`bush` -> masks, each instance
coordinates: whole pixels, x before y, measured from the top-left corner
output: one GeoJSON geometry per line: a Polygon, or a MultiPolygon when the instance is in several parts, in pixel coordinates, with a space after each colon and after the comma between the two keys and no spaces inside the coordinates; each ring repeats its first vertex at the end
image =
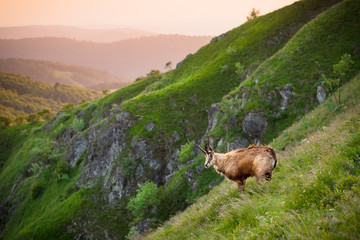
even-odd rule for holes
{"type": "Polygon", "coordinates": [[[54,143],[53,141],[47,138],[35,138],[33,141],[32,147],[29,153],[29,157],[30,156],[32,160],[39,162],[43,162],[48,159],[52,151],[54,143]]]}
{"type": "Polygon", "coordinates": [[[127,179],[132,179],[135,173],[136,169],[136,162],[131,158],[125,158],[122,163],[121,166],[122,171],[124,175],[127,179]]]}
{"type": "Polygon", "coordinates": [[[191,141],[181,146],[181,149],[179,153],[177,161],[178,160],[180,162],[186,162],[190,160],[194,157],[195,157],[195,152],[193,150],[195,146],[195,144],[194,140],[191,141]]]}
{"type": "Polygon", "coordinates": [[[62,159],[58,161],[56,167],[56,172],[57,176],[59,174],[67,174],[69,173],[69,169],[68,162],[64,159],[62,159]]]}
{"type": "Polygon", "coordinates": [[[10,118],[2,116],[0,116],[0,126],[10,126],[11,122],[12,122],[10,118]]]}
{"type": "Polygon", "coordinates": [[[63,110],[67,110],[71,109],[76,105],[73,103],[68,103],[64,105],[62,109],[63,110]]]}
{"type": "Polygon", "coordinates": [[[40,118],[38,114],[29,114],[27,118],[27,121],[30,122],[37,122],[41,119],[40,118]]]}
{"type": "Polygon", "coordinates": [[[43,190],[43,187],[40,182],[36,181],[38,182],[36,182],[31,186],[30,191],[30,197],[31,199],[35,199],[39,197],[41,194],[43,190]]]}
{"type": "Polygon", "coordinates": [[[72,125],[73,129],[77,132],[80,132],[84,129],[85,125],[84,121],[81,119],[75,118],[72,123],[72,125]]]}
{"type": "Polygon", "coordinates": [[[133,216],[136,218],[142,219],[149,211],[151,208],[159,205],[160,201],[158,197],[158,192],[159,192],[158,188],[156,184],[152,182],[146,182],[141,188],[137,190],[137,193],[135,197],[131,198],[127,206],[127,208],[131,211],[133,216]]]}
{"type": "Polygon", "coordinates": [[[17,125],[23,124],[27,122],[26,117],[27,116],[17,116],[14,121],[17,125]]]}

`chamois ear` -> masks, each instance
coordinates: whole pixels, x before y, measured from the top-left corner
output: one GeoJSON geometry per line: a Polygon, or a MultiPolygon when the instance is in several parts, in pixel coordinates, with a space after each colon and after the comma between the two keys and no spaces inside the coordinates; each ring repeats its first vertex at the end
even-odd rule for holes
{"type": "Polygon", "coordinates": [[[206,155],[207,154],[206,151],[199,146],[197,147],[206,155]]]}

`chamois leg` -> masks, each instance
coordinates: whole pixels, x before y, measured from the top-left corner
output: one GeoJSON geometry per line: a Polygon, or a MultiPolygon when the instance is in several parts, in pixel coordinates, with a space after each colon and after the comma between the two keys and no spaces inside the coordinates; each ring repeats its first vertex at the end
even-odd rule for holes
{"type": "Polygon", "coordinates": [[[262,181],[264,179],[268,181],[270,181],[272,178],[272,172],[266,172],[259,174],[256,176],[256,180],[259,185],[262,181]]]}
{"type": "Polygon", "coordinates": [[[235,182],[238,184],[238,191],[240,192],[244,191],[245,183],[246,183],[246,179],[244,180],[239,180],[235,182]]]}

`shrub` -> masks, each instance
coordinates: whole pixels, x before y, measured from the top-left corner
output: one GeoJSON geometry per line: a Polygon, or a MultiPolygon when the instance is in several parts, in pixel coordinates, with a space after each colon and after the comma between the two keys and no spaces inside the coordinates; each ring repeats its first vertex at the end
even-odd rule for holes
{"type": "Polygon", "coordinates": [[[186,162],[190,160],[194,157],[195,157],[195,152],[193,150],[195,146],[195,144],[194,140],[191,141],[181,146],[181,149],[179,153],[177,161],[178,160],[180,162],[186,162]]]}
{"type": "Polygon", "coordinates": [[[17,116],[14,121],[15,123],[19,125],[22,124],[26,123],[27,122],[26,117],[27,116],[17,116]]]}
{"type": "Polygon", "coordinates": [[[36,181],[38,182],[36,182],[31,186],[30,191],[30,197],[31,199],[35,199],[39,197],[41,194],[43,190],[43,187],[40,182],[36,181]]]}
{"type": "Polygon", "coordinates": [[[62,109],[63,110],[67,110],[71,109],[76,105],[73,103],[68,103],[64,105],[62,109]]]}
{"type": "Polygon", "coordinates": [[[49,109],[45,109],[37,113],[40,119],[41,118],[43,120],[50,120],[52,116],[51,110],[49,109]]]}
{"type": "Polygon", "coordinates": [[[33,173],[35,175],[39,174],[43,168],[43,166],[42,162],[38,162],[40,163],[32,163],[30,168],[29,171],[33,173]]]}
{"type": "Polygon", "coordinates": [[[30,156],[32,160],[34,160],[38,162],[42,162],[48,159],[52,151],[54,142],[51,140],[47,138],[35,138],[33,141],[32,147],[29,153],[29,157],[30,156]]]}
{"type": "Polygon", "coordinates": [[[63,123],[71,117],[70,114],[64,113],[63,112],[61,116],[60,116],[58,121],[61,123],[63,123]]]}
{"type": "Polygon", "coordinates": [[[131,158],[129,157],[124,159],[121,165],[122,171],[124,175],[127,179],[132,179],[135,173],[136,169],[136,162],[131,158]]]}
{"type": "Polygon", "coordinates": [[[12,122],[10,118],[2,116],[0,116],[0,126],[10,126],[11,122],[12,122]]]}
{"type": "Polygon", "coordinates": [[[29,114],[27,118],[27,121],[30,122],[37,122],[41,119],[40,118],[38,114],[29,114]]]}
{"type": "Polygon", "coordinates": [[[159,190],[156,184],[152,182],[146,182],[141,188],[137,190],[137,193],[135,197],[131,198],[127,206],[127,208],[131,211],[133,216],[136,218],[142,219],[149,211],[151,207],[153,207],[157,206],[160,202],[158,195],[159,190]]]}
{"type": "Polygon", "coordinates": [[[84,121],[81,119],[75,118],[72,123],[72,125],[73,129],[77,132],[80,132],[84,129],[85,125],[84,121]]]}
{"type": "Polygon", "coordinates": [[[56,167],[56,174],[67,174],[69,173],[69,169],[68,162],[64,159],[62,159],[58,161],[56,167]]]}

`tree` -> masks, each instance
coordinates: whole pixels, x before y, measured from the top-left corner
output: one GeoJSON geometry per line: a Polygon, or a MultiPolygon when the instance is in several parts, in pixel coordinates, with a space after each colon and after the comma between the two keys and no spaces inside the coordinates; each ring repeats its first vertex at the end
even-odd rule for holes
{"type": "Polygon", "coordinates": [[[329,78],[324,74],[322,74],[323,81],[322,85],[330,92],[332,92],[338,90],[338,105],[340,108],[341,104],[341,93],[340,93],[342,82],[344,82],[345,81],[350,70],[352,65],[354,62],[351,58],[351,54],[344,54],[341,58],[341,59],[338,63],[333,65],[333,73],[335,77],[336,78],[329,78]]]}
{"type": "Polygon", "coordinates": [[[0,117],[0,126],[11,126],[9,125],[13,122],[12,121],[9,117],[1,116],[0,117]]]}
{"type": "Polygon", "coordinates": [[[252,10],[247,17],[247,19],[248,21],[254,19],[258,17],[260,13],[260,9],[258,9],[252,8],[252,10]]]}
{"type": "Polygon", "coordinates": [[[104,90],[102,90],[103,95],[106,95],[110,93],[110,90],[106,89],[104,90]]]}
{"type": "Polygon", "coordinates": [[[159,190],[156,184],[152,182],[146,182],[141,188],[137,190],[137,193],[135,197],[131,198],[127,206],[127,207],[132,213],[134,217],[142,219],[145,215],[145,214],[149,212],[150,208],[156,206],[160,204],[160,199],[159,201],[158,194],[159,190]]]}
{"type": "Polygon", "coordinates": [[[38,114],[29,114],[27,118],[27,121],[30,122],[38,122],[40,118],[38,114]]]}
{"type": "Polygon", "coordinates": [[[151,70],[147,75],[147,77],[153,77],[157,76],[161,74],[160,70],[151,70]]]}
{"type": "Polygon", "coordinates": [[[50,120],[52,115],[51,110],[49,109],[45,109],[39,112],[38,113],[39,117],[43,120],[50,120]]]}
{"type": "Polygon", "coordinates": [[[165,68],[166,69],[172,70],[172,61],[170,61],[166,63],[165,68]]]}
{"type": "Polygon", "coordinates": [[[22,124],[26,123],[27,122],[26,117],[27,116],[17,116],[14,121],[15,123],[19,125],[22,124]]]}

